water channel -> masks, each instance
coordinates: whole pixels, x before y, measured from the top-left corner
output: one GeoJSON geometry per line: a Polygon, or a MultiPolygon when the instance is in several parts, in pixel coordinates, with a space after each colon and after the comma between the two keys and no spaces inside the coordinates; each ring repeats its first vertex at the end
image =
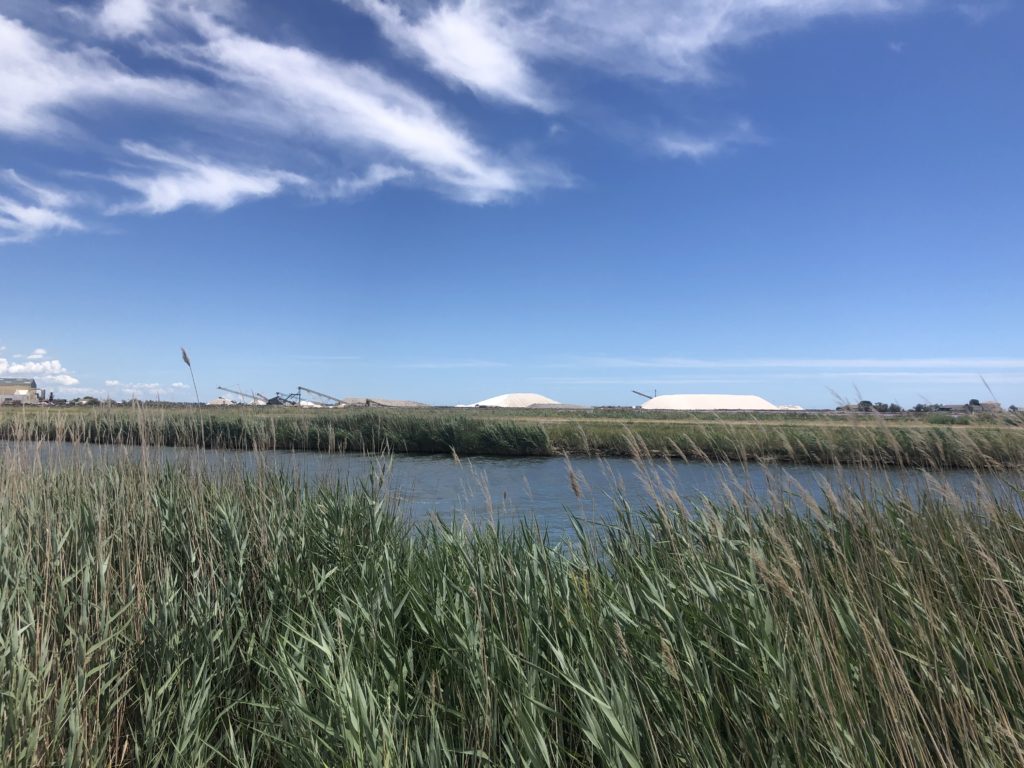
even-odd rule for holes
{"type": "Polygon", "coordinates": [[[759,499],[786,499],[798,505],[808,496],[821,500],[826,486],[853,488],[865,495],[895,488],[914,498],[930,487],[950,488],[959,495],[1001,494],[1022,483],[1019,474],[954,471],[931,473],[920,470],[839,468],[835,467],[722,463],[689,463],[659,460],[642,464],[626,458],[460,458],[432,455],[396,455],[388,457],[300,452],[267,452],[259,453],[156,447],[135,447],[50,443],[0,443],[0,460],[26,462],[57,468],[71,462],[147,461],[156,463],[201,462],[214,471],[252,472],[263,466],[317,484],[354,484],[376,473],[386,473],[386,488],[398,499],[401,511],[415,521],[433,518],[466,520],[473,523],[497,522],[507,526],[526,520],[537,523],[554,537],[571,534],[571,516],[594,522],[615,518],[616,508],[628,503],[634,509],[651,506],[654,500],[674,495],[694,505],[704,498],[719,502],[745,493],[759,499]]]}

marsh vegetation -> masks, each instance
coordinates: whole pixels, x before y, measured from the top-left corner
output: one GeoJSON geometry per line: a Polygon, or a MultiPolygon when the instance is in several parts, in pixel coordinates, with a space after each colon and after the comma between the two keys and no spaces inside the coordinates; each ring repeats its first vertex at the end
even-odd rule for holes
{"type": "Polygon", "coordinates": [[[33,441],[46,440],[263,450],[390,452],[507,456],[541,456],[564,455],[670,457],[688,461],[766,461],[802,464],[989,469],[1024,467],[1024,424],[1018,414],[980,415],[955,419],[940,414],[702,413],[645,412],[631,409],[566,411],[499,409],[392,409],[352,408],[337,410],[238,407],[204,409],[119,406],[75,409],[25,408],[0,409],[0,439],[33,441]]]}
{"type": "MultiPolygon", "coordinates": [[[[623,505],[616,520],[599,528],[579,524],[574,541],[556,541],[532,525],[466,527],[439,520],[413,527],[389,495],[381,472],[345,486],[314,485],[270,469],[214,473],[202,461],[167,463],[145,456],[50,463],[9,451],[0,465],[0,761],[5,766],[624,765],[840,765],[921,766],[1020,765],[1024,759],[1024,495],[1011,481],[998,493],[959,494],[939,483],[912,498],[894,489],[833,485],[817,495],[688,503],[668,488],[645,509],[623,505]]],[[[71,432],[63,437],[82,442],[93,436],[71,432]]]]}

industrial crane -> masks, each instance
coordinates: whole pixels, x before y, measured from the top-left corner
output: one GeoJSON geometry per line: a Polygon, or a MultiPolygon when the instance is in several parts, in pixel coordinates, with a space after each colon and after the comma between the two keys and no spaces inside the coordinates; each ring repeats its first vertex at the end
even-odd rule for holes
{"type": "Polygon", "coordinates": [[[342,404],[342,400],[334,396],[323,393],[300,385],[298,388],[300,404],[302,400],[302,393],[305,392],[333,402],[333,406],[337,406],[342,404]]]}
{"type": "Polygon", "coordinates": [[[277,392],[274,397],[267,399],[267,405],[285,405],[294,406],[299,404],[299,395],[296,393],[286,394],[277,392]]]}
{"type": "Polygon", "coordinates": [[[252,405],[266,405],[268,400],[269,399],[257,392],[247,393],[240,391],[227,388],[222,386],[218,386],[217,389],[252,400],[252,405]]]}

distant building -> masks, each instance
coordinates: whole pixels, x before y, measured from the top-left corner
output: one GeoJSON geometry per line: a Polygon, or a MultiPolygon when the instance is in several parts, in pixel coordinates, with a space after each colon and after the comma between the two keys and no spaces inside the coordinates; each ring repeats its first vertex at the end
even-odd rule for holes
{"type": "Polygon", "coordinates": [[[416,407],[428,407],[423,403],[414,401],[379,398],[358,397],[353,396],[343,398],[339,400],[335,407],[397,407],[401,408],[416,407]]]}
{"type": "Polygon", "coordinates": [[[936,410],[955,413],[992,413],[996,414],[1001,413],[1003,409],[1000,403],[995,401],[990,401],[980,402],[976,400],[965,404],[946,404],[938,406],[936,410]]]}
{"type": "Polygon", "coordinates": [[[22,378],[0,378],[0,404],[34,404],[40,402],[43,398],[43,392],[38,388],[34,379],[22,378]]]}

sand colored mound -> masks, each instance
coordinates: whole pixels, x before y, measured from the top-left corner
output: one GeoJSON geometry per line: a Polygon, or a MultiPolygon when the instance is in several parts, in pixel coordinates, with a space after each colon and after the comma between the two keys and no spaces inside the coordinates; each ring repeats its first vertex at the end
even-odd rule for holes
{"type": "Polygon", "coordinates": [[[423,403],[414,401],[382,398],[362,397],[347,397],[341,399],[338,405],[344,407],[378,407],[409,408],[428,407],[423,403]]]}
{"type": "Polygon", "coordinates": [[[650,410],[729,410],[744,411],[779,410],[779,407],[758,396],[750,395],[698,394],[677,394],[675,395],[662,395],[651,399],[644,403],[640,408],[650,410]]]}

